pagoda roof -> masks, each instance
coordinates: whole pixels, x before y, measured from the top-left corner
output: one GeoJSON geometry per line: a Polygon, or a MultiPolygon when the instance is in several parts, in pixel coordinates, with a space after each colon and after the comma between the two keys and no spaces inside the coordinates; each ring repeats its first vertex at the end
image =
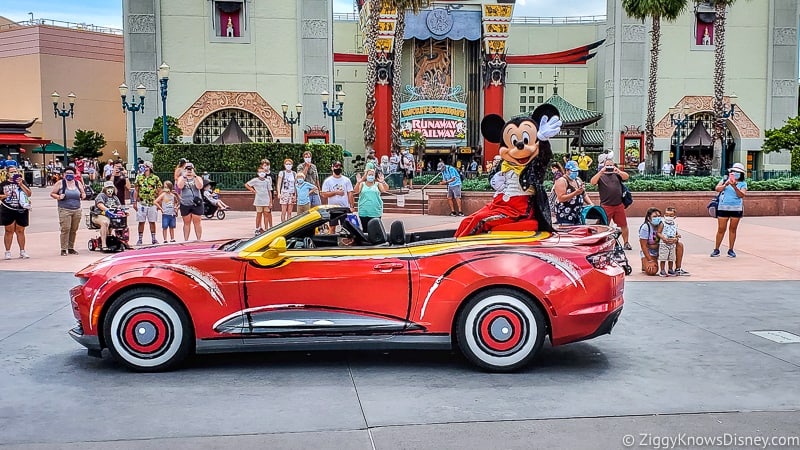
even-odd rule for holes
{"type": "Polygon", "coordinates": [[[578,147],[581,143],[583,147],[595,147],[602,148],[604,141],[604,130],[600,129],[581,129],[581,138],[580,142],[577,137],[572,140],[570,145],[573,147],[578,147]]]}
{"type": "Polygon", "coordinates": [[[563,123],[563,127],[568,128],[583,127],[596,122],[602,118],[602,113],[581,108],[574,105],[559,95],[556,91],[545,103],[555,106],[561,114],[560,118],[563,123]]]}

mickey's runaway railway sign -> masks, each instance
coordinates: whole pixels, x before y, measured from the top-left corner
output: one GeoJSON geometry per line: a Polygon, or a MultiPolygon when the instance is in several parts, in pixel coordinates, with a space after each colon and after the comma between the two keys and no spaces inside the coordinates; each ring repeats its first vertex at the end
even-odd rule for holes
{"type": "Polygon", "coordinates": [[[428,146],[433,147],[452,146],[450,145],[462,146],[466,145],[466,104],[442,100],[423,100],[401,103],[401,132],[405,146],[410,144],[407,140],[413,132],[420,132],[426,139],[428,146]]]}

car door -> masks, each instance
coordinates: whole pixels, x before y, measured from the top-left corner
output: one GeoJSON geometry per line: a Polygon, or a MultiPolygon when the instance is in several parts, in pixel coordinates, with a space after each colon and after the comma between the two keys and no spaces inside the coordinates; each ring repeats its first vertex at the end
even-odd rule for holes
{"type": "Polygon", "coordinates": [[[244,276],[246,308],[251,335],[314,335],[352,333],[359,334],[392,333],[408,329],[407,320],[411,303],[411,280],[416,278],[416,263],[411,260],[409,251],[403,247],[336,247],[316,249],[289,249],[282,253],[278,261],[268,265],[253,262],[246,268],[244,276]]]}

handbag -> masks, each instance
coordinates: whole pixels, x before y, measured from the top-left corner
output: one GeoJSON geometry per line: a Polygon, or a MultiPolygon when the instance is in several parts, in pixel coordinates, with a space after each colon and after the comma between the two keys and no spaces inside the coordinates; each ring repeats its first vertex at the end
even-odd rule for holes
{"type": "Polygon", "coordinates": [[[623,183],[621,183],[622,189],[622,205],[623,203],[625,209],[627,209],[633,202],[632,194],[631,193],[627,186],[623,183]]]}
{"type": "Polygon", "coordinates": [[[721,193],[718,193],[709,203],[707,206],[708,211],[709,215],[713,218],[717,218],[717,209],[719,205],[719,202],[721,193]]]}

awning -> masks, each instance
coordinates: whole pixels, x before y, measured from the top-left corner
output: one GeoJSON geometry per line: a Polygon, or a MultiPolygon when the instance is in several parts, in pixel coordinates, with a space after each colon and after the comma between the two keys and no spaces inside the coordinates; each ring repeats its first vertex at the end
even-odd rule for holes
{"type": "Polygon", "coordinates": [[[441,40],[447,39],[476,41],[480,39],[482,31],[481,16],[481,11],[470,11],[448,10],[444,8],[433,8],[435,9],[420,12],[416,15],[411,11],[406,11],[406,24],[404,34],[406,40],[414,38],[424,40],[430,39],[441,40]]]}
{"type": "Polygon", "coordinates": [[[38,145],[47,144],[51,142],[50,140],[46,139],[42,139],[30,137],[20,133],[0,133],[0,144],[7,145],[11,144],[28,145],[38,145]]]}
{"type": "Polygon", "coordinates": [[[353,155],[352,153],[346,150],[343,150],[343,156],[346,157],[352,157],[353,155]]]}
{"type": "Polygon", "coordinates": [[[216,144],[225,144],[248,143],[252,141],[241,128],[235,118],[232,118],[227,126],[220,136],[211,143],[216,144]]]}
{"type": "Polygon", "coordinates": [[[695,127],[681,144],[682,147],[687,148],[691,148],[708,147],[712,146],[713,142],[702,121],[698,121],[695,127]]]}
{"type": "MultiPolygon", "coordinates": [[[[48,143],[44,148],[40,147],[34,149],[32,153],[60,154],[64,155],[64,147],[56,143],[48,143]]],[[[67,153],[71,153],[72,149],[67,149],[67,153]]]]}
{"type": "Polygon", "coordinates": [[[579,147],[582,143],[582,147],[598,148],[602,148],[604,144],[604,130],[600,129],[581,129],[582,138],[581,142],[577,137],[571,141],[570,146],[575,147],[579,147]]]}

